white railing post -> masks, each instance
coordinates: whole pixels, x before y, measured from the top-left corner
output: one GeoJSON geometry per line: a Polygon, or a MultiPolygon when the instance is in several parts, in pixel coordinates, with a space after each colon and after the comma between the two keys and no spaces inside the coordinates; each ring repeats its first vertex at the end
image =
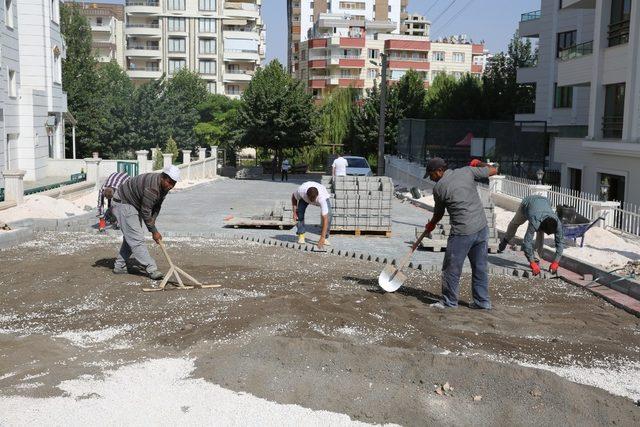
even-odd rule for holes
{"type": "Polygon", "coordinates": [[[166,168],[172,165],[172,158],[173,154],[171,153],[163,153],[163,168],[166,168]]]}
{"type": "Polygon", "coordinates": [[[218,147],[213,145],[211,147],[210,145],[211,151],[211,156],[213,164],[212,167],[212,178],[217,176],[218,156],[218,147]]]}
{"type": "Polygon", "coordinates": [[[502,175],[497,175],[489,177],[489,188],[491,193],[501,193],[503,190],[503,184],[506,178],[506,176],[502,175]]]}
{"type": "Polygon", "coordinates": [[[139,150],[135,152],[136,154],[138,164],[138,168],[139,174],[141,174],[149,172],[148,169],[148,150],[139,150]]]}
{"type": "Polygon", "coordinates": [[[594,219],[601,217],[605,217],[604,221],[600,221],[597,226],[604,228],[611,227],[615,227],[615,210],[620,207],[620,202],[600,201],[592,201],[591,204],[593,212],[594,219]]]}
{"type": "Polygon", "coordinates": [[[182,150],[183,158],[183,164],[189,164],[191,161],[191,150],[182,150]]]}
{"type": "Polygon", "coordinates": [[[90,158],[85,158],[86,168],[87,172],[86,179],[87,182],[95,182],[95,189],[98,190],[100,186],[99,181],[100,176],[99,171],[100,163],[102,159],[100,158],[90,158]]]}
{"type": "Polygon", "coordinates": [[[548,195],[549,190],[551,190],[551,186],[545,185],[532,185],[530,186],[531,190],[531,195],[538,195],[540,196],[547,197],[548,195]]]}
{"type": "Polygon", "coordinates": [[[18,205],[23,203],[24,199],[24,185],[23,181],[26,171],[22,170],[6,170],[1,172],[3,177],[4,177],[5,201],[9,202],[13,202],[18,205]]]}
{"type": "Polygon", "coordinates": [[[198,160],[204,160],[206,157],[206,148],[204,147],[200,147],[198,153],[198,160]]]}

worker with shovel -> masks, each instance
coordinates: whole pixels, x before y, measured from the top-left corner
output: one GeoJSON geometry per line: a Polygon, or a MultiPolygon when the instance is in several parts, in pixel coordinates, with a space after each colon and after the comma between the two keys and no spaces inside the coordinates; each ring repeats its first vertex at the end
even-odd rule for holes
{"type": "Polygon", "coordinates": [[[522,247],[526,257],[529,262],[534,276],[540,275],[541,271],[539,264],[540,260],[543,256],[544,240],[544,235],[555,234],[555,241],[556,253],[549,269],[554,274],[557,272],[564,247],[564,238],[562,224],[555,212],[552,209],[550,201],[545,197],[538,195],[531,195],[523,199],[515,215],[509,224],[506,233],[500,243],[499,248],[499,252],[503,252],[508,244],[514,237],[519,227],[523,224],[528,221],[529,224],[524,238],[522,247]],[[534,248],[533,237],[536,233],[535,250],[538,256],[534,252],[534,248]]]}
{"type": "Polygon", "coordinates": [[[180,170],[172,165],[165,168],[162,173],[150,173],[142,174],[132,178],[121,184],[113,198],[113,210],[123,234],[123,241],[113,269],[114,274],[124,274],[128,273],[126,262],[132,256],[143,266],[151,279],[156,280],[162,279],[163,275],[158,269],[145,244],[143,223],[152,235],[154,241],[160,245],[162,237],[155,225],[156,220],[165,197],[180,179],[180,170]]]}
{"type": "Polygon", "coordinates": [[[297,221],[297,228],[298,244],[305,244],[305,215],[308,205],[314,205],[321,207],[321,231],[319,240],[317,244],[317,249],[322,249],[326,245],[330,245],[329,239],[331,220],[331,213],[330,194],[324,186],[315,182],[309,181],[301,185],[292,195],[291,199],[293,211],[294,221],[297,221]]]}
{"type": "Polygon", "coordinates": [[[432,232],[447,210],[450,217],[451,233],[448,239],[445,257],[442,269],[442,301],[431,306],[441,308],[458,306],[459,283],[464,261],[468,256],[472,269],[472,289],[473,301],[468,307],[478,309],[491,309],[488,288],[488,226],[483,205],[478,193],[475,179],[487,178],[498,173],[496,168],[474,160],[473,165],[454,170],[448,170],[445,161],[440,158],[431,158],[427,165],[427,174],[436,184],[433,190],[435,205],[433,217],[426,226],[427,232],[432,232]]]}

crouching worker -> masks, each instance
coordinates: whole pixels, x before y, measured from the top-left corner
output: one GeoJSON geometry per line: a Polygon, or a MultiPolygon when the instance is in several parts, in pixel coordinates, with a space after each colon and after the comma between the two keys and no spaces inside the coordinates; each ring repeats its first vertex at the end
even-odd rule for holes
{"type": "Polygon", "coordinates": [[[528,221],[529,223],[523,242],[523,249],[534,275],[539,275],[541,271],[539,264],[540,260],[543,256],[544,239],[544,235],[555,234],[555,241],[556,251],[554,259],[550,267],[552,274],[557,272],[564,247],[564,239],[561,221],[553,210],[549,201],[546,197],[535,195],[524,197],[514,217],[509,224],[506,233],[499,246],[499,251],[502,252],[514,237],[519,227],[523,224],[528,221]],[[535,248],[537,255],[534,252],[533,237],[535,232],[536,236],[535,248]]]}
{"type": "Polygon", "coordinates": [[[129,179],[128,173],[120,172],[115,172],[108,176],[108,177],[101,188],[98,195],[98,203],[99,231],[104,231],[108,222],[117,228],[117,221],[112,211],[112,200],[116,190],[117,190],[122,183],[129,179]],[[105,211],[105,201],[106,200],[107,208],[105,211]]]}
{"type": "Polygon", "coordinates": [[[301,185],[292,195],[291,200],[293,209],[294,221],[297,221],[297,228],[298,244],[305,244],[305,212],[309,204],[321,207],[321,229],[320,238],[317,244],[317,248],[321,249],[326,245],[330,245],[329,241],[331,220],[331,213],[330,194],[324,186],[318,183],[309,181],[301,185]]]}
{"type": "Polygon", "coordinates": [[[151,279],[156,280],[162,279],[163,275],[158,269],[154,260],[150,255],[145,243],[143,224],[152,235],[154,241],[159,244],[163,238],[155,226],[156,220],[165,197],[180,179],[180,170],[174,166],[169,166],[164,169],[162,173],[146,173],[132,178],[121,184],[114,195],[112,209],[123,234],[123,242],[116,260],[113,272],[117,274],[128,274],[126,263],[130,257],[134,257],[138,263],[143,266],[151,279]]]}

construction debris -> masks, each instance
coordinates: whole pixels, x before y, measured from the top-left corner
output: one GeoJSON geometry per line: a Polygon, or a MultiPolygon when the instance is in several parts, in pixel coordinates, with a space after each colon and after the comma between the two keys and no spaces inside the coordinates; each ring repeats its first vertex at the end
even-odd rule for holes
{"type": "Polygon", "coordinates": [[[333,210],[333,215],[331,231],[353,231],[357,235],[366,232],[383,232],[389,237],[391,230],[391,210],[394,187],[391,178],[387,177],[346,176],[340,177],[323,176],[321,183],[326,187],[331,194],[331,203],[333,210]]]}
{"type": "Polygon", "coordinates": [[[249,167],[238,170],[235,175],[235,179],[249,179],[249,180],[262,178],[263,172],[263,168],[259,166],[257,167],[249,167]]]}
{"type": "Polygon", "coordinates": [[[5,223],[1,221],[0,222],[0,230],[7,231],[11,230],[11,228],[5,223]]]}
{"type": "Polygon", "coordinates": [[[236,217],[231,215],[226,217],[224,221],[225,226],[237,228],[241,227],[258,228],[269,228],[288,229],[292,228],[295,224],[291,205],[284,202],[277,202],[273,207],[265,211],[262,215],[258,215],[249,217],[236,217]]]}

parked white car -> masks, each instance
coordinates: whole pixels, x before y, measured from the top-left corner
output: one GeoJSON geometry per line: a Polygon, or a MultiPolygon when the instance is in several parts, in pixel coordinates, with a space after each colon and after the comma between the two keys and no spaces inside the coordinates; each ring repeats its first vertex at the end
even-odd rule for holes
{"type": "Polygon", "coordinates": [[[348,164],[346,170],[347,175],[354,176],[374,176],[371,169],[366,159],[362,157],[352,156],[344,156],[348,164]]]}

